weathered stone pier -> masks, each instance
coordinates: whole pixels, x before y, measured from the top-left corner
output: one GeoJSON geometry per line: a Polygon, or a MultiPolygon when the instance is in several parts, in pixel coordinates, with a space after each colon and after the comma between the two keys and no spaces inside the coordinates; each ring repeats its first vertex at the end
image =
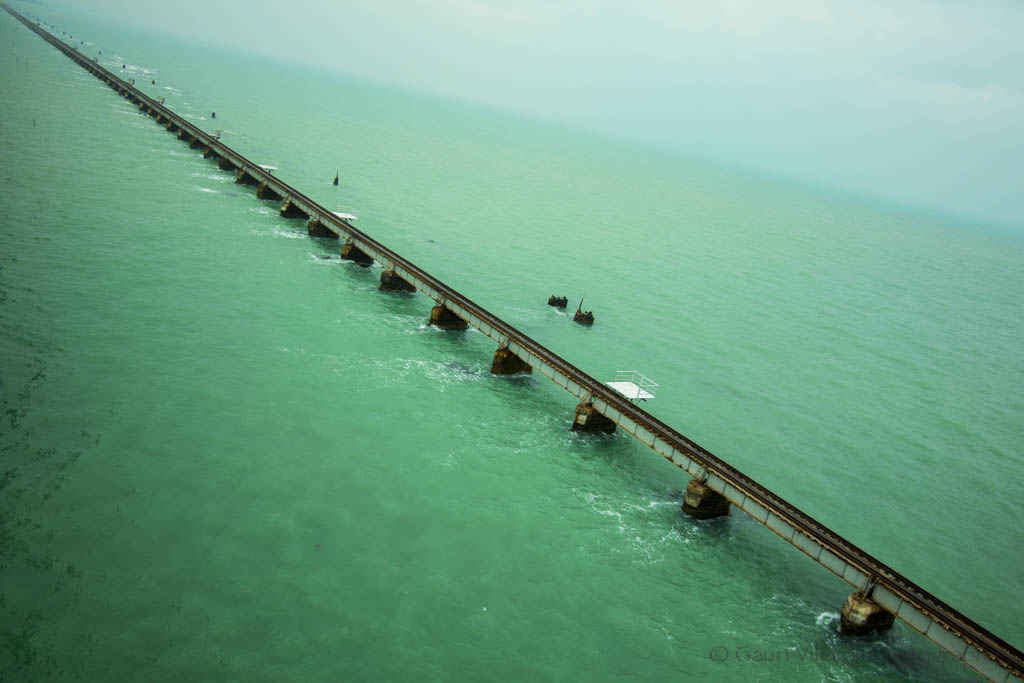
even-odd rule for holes
{"type": "Polygon", "coordinates": [[[260,183],[259,177],[253,174],[248,170],[246,168],[238,167],[235,181],[237,184],[253,186],[258,186],[260,183]]]}
{"type": "Polygon", "coordinates": [[[350,260],[363,267],[370,267],[373,263],[374,259],[354,242],[350,240],[342,244],[340,254],[342,260],[350,260]]]}
{"type": "Polygon", "coordinates": [[[707,519],[729,515],[730,502],[721,494],[707,486],[704,482],[697,479],[691,479],[688,484],[684,493],[684,503],[681,509],[689,515],[697,519],[707,519]]]}
{"type": "Polygon", "coordinates": [[[571,428],[572,431],[589,433],[611,433],[615,431],[616,427],[615,421],[607,417],[598,410],[592,401],[586,400],[579,403],[576,407],[571,428]]]}
{"type": "Polygon", "coordinates": [[[257,185],[256,196],[261,199],[273,201],[280,201],[284,196],[274,189],[273,185],[264,180],[257,185]]]}
{"type": "Polygon", "coordinates": [[[869,634],[876,631],[882,631],[890,629],[894,625],[895,616],[870,598],[871,590],[857,590],[849,595],[841,611],[840,629],[843,634],[857,636],[869,634]]]}
{"type": "Polygon", "coordinates": [[[501,375],[527,374],[532,373],[532,368],[524,361],[513,353],[506,347],[499,347],[495,352],[492,362],[491,373],[501,375]]]}
{"type": "Polygon", "coordinates": [[[283,217],[290,218],[298,218],[309,219],[309,215],[296,204],[291,201],[291,199],[286,199],[281,207],[280,212],[283,217]]]}
{"type": "Polygon", "coordinates": [[[394,270],[390,269],[382,271],[379,289],[382,291],[388,291],[414,293],[416,290],[415,286],[403,279],[394,270]]]}
{"type": "Polygon", "coordinates": [[[442,301],[432,308],[429,320],[429,324],[445,330],[464,330],[468,329],[469,325],[467,321],[459,316],[442,301]]]}
{"type": "Polygon", "coordinates": [[[341,237],[336,231],[332,230],[320,222],[319,218],[314,217],[309,219],[307,224],[308,234],[311,237],[337,239],[341,237]]]}

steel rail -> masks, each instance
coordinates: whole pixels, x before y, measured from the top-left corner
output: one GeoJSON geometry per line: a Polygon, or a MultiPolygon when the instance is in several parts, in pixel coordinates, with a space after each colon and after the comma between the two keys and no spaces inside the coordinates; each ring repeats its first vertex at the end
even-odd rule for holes
{"type": "MultiPolygon", "coordinates": [[[[515,342],[567,379],[584,388],[590,399],[599,399],[652,434],[651,448],[659,441],[698,464],[706,476],[716,476],[739,492],[869,577],[871,585],[884,587],[953,634],[989,657],[1010,675],[1024,679],[1024,653],[1014,647],[768,489],[550,350],[338,216],[304,194],[185,119],[162,103],[149,96],[25,18],[4,4],[4,9],[45,40],[124,95],[156,112],[251,176],[279,189],[313,209],[317,221],[336,232],[377,253],[378,257],[400,267],[437,293],[436,300],[443,304],[451,302],[483,320],[510,342],[515,342]]],[[[661,454],[674,464],[686,469],[669,454],[661,454]]],[[[783,535],[789,542],[806,554],[812,554],[783,535]]],[[[845,580],[852,582],[833,568],[825,566],[845,580]]]]}

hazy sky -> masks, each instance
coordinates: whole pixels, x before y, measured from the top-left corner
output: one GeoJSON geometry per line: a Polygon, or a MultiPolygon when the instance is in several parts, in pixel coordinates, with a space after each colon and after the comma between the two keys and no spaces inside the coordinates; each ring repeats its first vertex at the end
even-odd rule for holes
{"type": "Polygon", "coordinates": [[[1024,227],[1024,2],[871,1],[731,0],[695,3],[684,0],[606,0],[547,2],[536,0],[357,0],[353,1],[291,0],[276,6],[250,0],[178,0],[166,4],[133,0],[86,0],[76,3],[131,23],[326,66],[368,78],[478,100],[659,143],[703,156],[1024,227]]]}

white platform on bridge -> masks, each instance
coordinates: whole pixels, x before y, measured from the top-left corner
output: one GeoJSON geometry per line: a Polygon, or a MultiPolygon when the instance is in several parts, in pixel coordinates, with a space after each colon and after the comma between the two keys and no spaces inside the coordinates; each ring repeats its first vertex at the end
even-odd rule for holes
{"type": "Polygon", "coordinates": [[[645,400],[654,398],[654,394],[650,393],[631,381],[612,381],[605,384],[610,387],[627,398],[634,400],[645,400]]]}
{"type": "Polygon", "coordinates": [[[658,385],[640,372],[633,370],[618,370],[615,380],[604,383],[630,400],[647,400],[655,397],[654,392],[658,385]]]}

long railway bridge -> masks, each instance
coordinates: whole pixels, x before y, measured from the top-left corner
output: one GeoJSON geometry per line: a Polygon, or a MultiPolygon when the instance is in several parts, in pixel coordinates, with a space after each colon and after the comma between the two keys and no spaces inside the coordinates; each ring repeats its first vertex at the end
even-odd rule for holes
{"type": "Polygon", "coordinates": [[[282,216],[307,219],[310,236],[342,239],[341,256],[367,267],[375,261],[382,265],[381,290],[422,292],[435,301],[430,322],[444,329],[475,328],[498,344],[491,372],[503,375],[536,370],[579,400],[573,422],[573,430],[609,432],[621,428],[692,477],[686,489],[684,511],[701,519],[726,514],[733,505],[854,588],[842,610],[841,630],[850,634],[887,628],[898,618],[982,676],[994,681],[1024,680],[1024,653],[1003,640],[824,525],[602,383],[357,228],[344,217],[329,210],[171,110],[6,5],[5,11],[155,120],[226,171],[234,171],[238,183],[256,186],[259,198],[281,201],[282,216]]]}

